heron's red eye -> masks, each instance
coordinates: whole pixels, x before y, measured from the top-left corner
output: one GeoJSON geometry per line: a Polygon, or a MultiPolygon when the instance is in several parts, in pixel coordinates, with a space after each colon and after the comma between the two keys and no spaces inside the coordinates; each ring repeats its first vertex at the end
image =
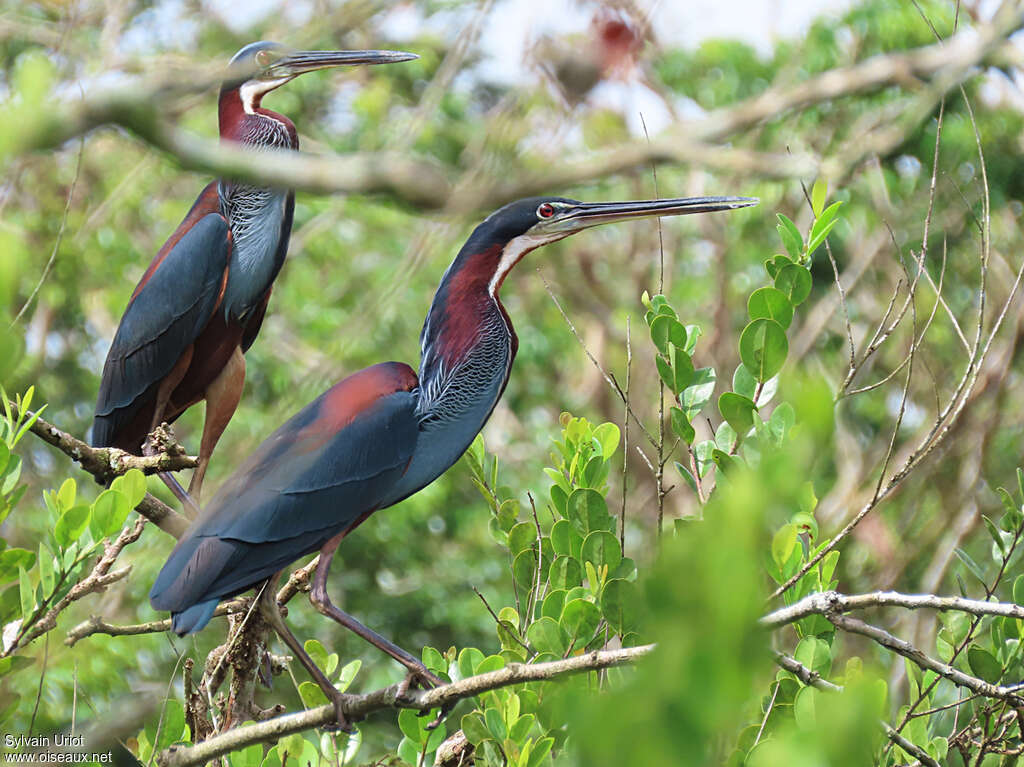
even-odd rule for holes
{"type": "Polygon", "coordinates": [[[537,215],[541,218],[549,218],[554,215],[555,211],[554,207],[548,203],[543,203],[538,207],[537,211],[537,215]]]}
{"type": "Polygon", "coordinates": [[[269,66],[272,62],[272,57],[269,51],[263,50],[256,53],[256,60],[259,65],[264,67],[269,66]]]}

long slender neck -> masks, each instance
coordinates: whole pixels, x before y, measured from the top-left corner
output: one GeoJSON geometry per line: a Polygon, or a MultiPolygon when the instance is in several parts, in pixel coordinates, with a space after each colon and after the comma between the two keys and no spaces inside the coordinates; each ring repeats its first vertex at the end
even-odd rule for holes
{"type": "Polygon", "coordinates": [[[492,363],[491,372],[494,382],[498,382],[495,403],[504,389],[519,343],[510,319],[498,295],[501,281],[495,277],[503,260],[504,244],[499,242],[476,242],[471,237],[445,273],[436,292],[421,335],[421,389],[428,395],[426,404],[442,407],[449,379],[470,362],[492,363]]]}
{"type": "Polygon", "coordinates": [[[260,96],[244,92],[246,85],[233,88],[226,88],[221,91],[218,110],[220,134],[222,138],[252,145],[282,148],[298,149],[299,143],[295,126],[289,118],[260,106],[260,96]]]}

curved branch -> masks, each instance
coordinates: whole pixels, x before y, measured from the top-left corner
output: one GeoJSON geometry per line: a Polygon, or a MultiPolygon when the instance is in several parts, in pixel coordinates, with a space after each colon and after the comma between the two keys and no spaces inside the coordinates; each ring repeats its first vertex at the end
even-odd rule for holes
{"type": "Polygon", "coordinates": [[[1024,689],[1019,685],[1006,686],[993,684],[963,672],[955,667],[932,658],[910,643],[882,629],[855,618],[838,614],[827,614],[825,617],[838,628],[867,637],[878,644],[908,659],[923,669],[930,670],[959,686],[986,697],[1004,700],[1016,708],[1024,705],[1024,689]]]}
{"type": "MultiPolygon", "coordinates": [[[[124,473],[133,468],[148,474],[196,467],[196,459],[189,456],[164,453],[152,456],[136,456],[116,448],[95,448],[37,416],[29,429],[32,433],[64,453],[100,482],[104,483],[111,477],[124,473]]],[[[153,496],[148,493],[135,510],[158,527],[177,539],[190,524],[186,518],[153,496]]],[[[17,418],[20,411],[15,402],[9,402],[11,411],[17,418]]]]}
{"type": "MultiPolygon", "coordinates": [[[[15,135],[13,153],[52,149],[103,124],[119,125],[153,146],[174,156],[186,168],[265,185],[321,192],[390,193],[422,209],[477,210],[522,197],[664,163],[699,164],[703,167],[788,178],[812,175],[820,164],[814,157],[761,153],[742,148],[714,146],[743,131],[791,110],[896,84],[917,88],[922,80],[934,81],[935,99],[956,86],[980,65],[1014,61],[1017,55],[1006,39],[1024,23],[1024,11],[1008,3],[991,22],[960,33],[943,42],[900,53],[885,54],[819,74],[800,83],[777,86],[731,106],[712,111],[702,118],[685,121],[650,141],[624,143],[555,163],[544,157],[523,157],[520,166],[537,168],[513,180],[497,179],[456,192],[443,169],[432,160],[376,151],[334,158],[299,152],[252,151],[181,131],[157,108],[177,92],[205,88],[208,82],[201,77],[196,87],[169,86],[166,76],[87,95],[81,102],[68,106],[58,101],[15,135]]],[[[863,147],[852,147],[853,156],[836,159],[830,166],[848,164],[861,156],[863,147]]]]}
{"type": "MultiPolygon", "coordinates": [[[[502,687],[525,682],[551,680],[567,674],[597,670],[633,661],[653,650],[654,644],[623,649],[598,651],[566,659],[531,665],[514,663],[495,671],[477,675],[426,691],[411,691],[400,697],[401,682],[365,695],[344,695],[344,713],[350,720],[362,718],[375,711],[394,708],[430,709],[453,704],[460,700],[502,687]]],[[[157,757],[160,767],[190,767],[204,763],[235,750],[257,743],[270,741],[335,721],[333,705],[328,704],[317,708],[234,729],[191,747],[170,747],[157,757]]]]}
{"type": "Polygon", "coordinates": [[[992,602],[955,597],[941,597],[929,594],[913,595],[890,591],[847,596],[836,591],[830,591],[812,594],[789,606],[778,609],[760,619],[759,623],[764,627],[777,628],[815,614],[825,615],[838,614],[875,607],[900,607],[908,609],[933,609],[943,611],[951,610],[963,612],[978,616],[997,616],[1024,619],[1024,607],[1011,603],[992,602]]]}
{"type": "MultiPolygon", "coordinates": [[[[100,616],[93,615],[89,619],[78,624],[69,630],[64,640],[64,645],[73,646],[79,641],[95,634],[104,634],[110,636],[132,636],[153,633],[161,633],[171,629],[171,619],[166,619],[137,624],[119,625],[109,623],[100,616]]],[[[251,602],[251,598],[239,598],[219,604],[212,617],[246,612],[251,602]]]]}

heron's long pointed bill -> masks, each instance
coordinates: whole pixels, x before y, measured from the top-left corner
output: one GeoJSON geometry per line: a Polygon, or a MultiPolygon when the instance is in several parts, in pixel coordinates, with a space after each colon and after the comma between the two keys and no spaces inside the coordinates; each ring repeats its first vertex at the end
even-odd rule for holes
{"type": "Polygon", "coordinates": [[[398,51],[382,50],[360,50],[356,51],[302,51],[289,53],[276,62],[271,71],[274,76],[283,76],[292,77],[304,73],[332,67],[397,63],[413,60],[419,58],[416,54],[398,51]]]}
{"type": "Polygon", "coordinates": [[[642,201],[596,203],[580,203],[558,212],[551,220],[539,222],[538,227],[543,233],[574,233],[594,226],[636,218],[670,216],[738,209],[758,204],[758,198],[738,197],[697,197],[642,201]]]}

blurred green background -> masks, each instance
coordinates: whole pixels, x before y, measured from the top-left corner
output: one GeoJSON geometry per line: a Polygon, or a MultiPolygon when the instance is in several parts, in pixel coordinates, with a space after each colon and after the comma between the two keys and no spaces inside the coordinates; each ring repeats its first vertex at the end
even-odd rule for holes
{"type": "MultiPolygon", "coordinates": [[[[547,281],[591,353],[624,383],[628,350],[632,406],[650,429],[657,429],[657,375],[642,319],[641,292],[657,293],[664,256],[664,292],[685,320],[703,326],[699,364],[732,370],[748,293],[765,280],[762,262],[776,252],[775,211],[804,224],[811,219],[795,164],[799,158],[853,159],[829,183],[846,206],[829,242],[847,294],[849,321],[859,345],[874,332],[922,246],[937,125],[933,112],[909,120],[922,83],[907,78],[746,123],[717,143],[736,151],[736,161],[647,163],[606,177],[587,170],[603,156],[646,146],[641,114],[653,139],[687,142],[685,127],[773,87],[795,86],[826,70],[934,42],[934,33],[915,6],[895,0],[834,7],[791,28],[791,36],[736,34],[747,41],[700,37],[700,11],[667,1],[653,15],[631,3],[575,2],[551,7],[511,2],[312,0],[239,17],[229,3],[80,1],[0,4],[0,95],[12,110],[71,105],[106,85],[222,63],[252,39],[273,39],[298,48],[394,47],[420,54],[411,64],[308,75],[269,95],[264,105],[294,119],[305,151],[347,154],[391,149],[438,165],[461,194],[429,211],[400,195],[332,196],[298,192],[290,250],[259,339],[249,353],[244,398],[211,463],[206,497],[265,436],[330,384],[366,365],[392,358],[416,364],[421,323],[441,274],[469,232],[490,210],[473,207],[504,184],[564,170],[565,183],[546,192],[591,201],[673,195],[734,194],[761,197],[761,207],[736,213],[599,229],[530,255],[505,283],[502,297],[519,335],[519,352],[507,391],[484,432],[512,496],[547,496],[544,468],[562,411],[623,425],[622,405],[589,361],[544,286],[547,281]],[[570,14],[531,31],[525,47],[500,48],[503,22],[570,14]]],[[[34,386],[48,419],[80,437],[88,435],[103,359],[127,299],[150,259],[208,181],[124,131],[106,127],[44,153],[0,153],[0,374],[9,394],[34,386]]],[[[460,463],[427,490],[376,516],[345,541],[331,571],[331,590],[338,605],[405,647],[496,646],[493,622],[471,587],[500,605],[512,602],[507,552],[490,538],[486,506],[460,463]]],[[[992,352],[1002,364],[982,382],[955,434],[897,496],[863,524],[845,550],[839,578],[844,590],[956,591],[956,545],[987,558],[991,544],[973,535],[981,511],[999,506],[991,487],[1011,482],[1024,436],[1017,342],[1024,327],[1013,310],[992,352]]],[[[925,432],[956,381],[966,353],[949,315],[973,338],[977,291],[981,167],[965,101],[955,90],[947,102],[926,264],[935,276],[944,265],[944,301],[921,348],[893,459],[925,432]]],[[[71,650],[52,638],[29,649],[47,667],[36,731],[65,726],[76,704],[79,720],[103,716],[122,698],[145,690],[163,696],[182,651],[201,658],[224,638],[222,621],[195,637],[88,638],[71,650]]],[[[1002,306],[1019,259],[1022,100],[1012,72],[990,69],[965,83],[984,148],[992,207],[988,307],[1002,306]]],[[[832,534],[871,494],[898,410],[903,378],[838,404],[836,435],[817,487],[822,531],[832,534]]],[[[829,260],[819,251],[814,264],[815,289],[790,334],[790,365],[839,387],[850,355],[829,260]]],[[[145,595],[172,542],[152,527],[119,560],[133,567],[131,578],[77,604],[61,618],[61,629],[97,613],[118,624],[155,620],[145,595]]],[[[30,437],[22,445],[28,494],[1,530],[10,545],[31,548],[46,523],[39,494],[74,473],[66,457],[30,437]]],[[[628,456],[626,552],[643,565],[656,551],[656,486],[633,434],[628,456]]],[[[288,620],[301,638],[316,637],[344,659],[363,658],[363,690],[396,680],[399,668],[316,614],[304,600],[293,604],[288,620]]],[[[216,136],[216,92],[211,89],[154,104],[161,118],[204,137],[216,136]]],[[[853,388],[879,381],[900,364],[912,336],[904,323],[864,367],[853,388]]],[[[400,735],[388,718],[369,723],[365,759],[392,750],[400,735]]],[[[694,515],[698,505],[674,473],[664,509],[668,520],[694,515]]],[[[924,13],[942,35],[952,34],[956,8],[928,1],[924,13]]],[[[197,407],[175,425],[179,440],[194,451],[202,421],[197,407]]],[[[909,615],[899,627],[927,636],[933,625],[909,615]]],[[[23,730],[34,712],[21,704],[11,721],[23,730]]],[[[298,705],[289,680],[278,680],[280,699],[298,705]]],[[[919,322],[930,312],[935,294],[922,292],[919,322]]],[[[623,492],[621,476],[613,474],[610,506],[623,492]]],[[[77,475],[86,495],[99,490],[77,475]]],[[[149,490],[171,500],[155,479],[149,490]]]]}

